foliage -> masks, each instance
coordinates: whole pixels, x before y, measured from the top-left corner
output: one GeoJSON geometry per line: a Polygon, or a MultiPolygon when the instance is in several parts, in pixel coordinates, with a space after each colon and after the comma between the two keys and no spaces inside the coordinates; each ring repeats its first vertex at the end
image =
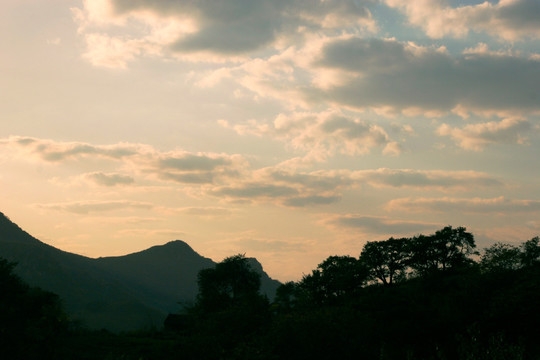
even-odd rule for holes
{"type": "Polygon", "coordinates": [[[279,286],[276,292],[276,296],[274,302],[274,308],[278,309],[281,311],[290,311],[295,304],[297,297],[297,285],[294,281],[289,281],[279,286]]]}
{"type": "Polygon", "coordinates": [[[454,228],[448,226],[429,236],[420,235],[411,239],[410,244],[410,254],[409,265],[418,275],[426,275],[439,270],[445,270],[465,266],[472,263],[469,256],[477,254],[474,249],[475,245],[474,236],[463,227],[454,228]]]}
{"type": "MultiPolygon", "coordinates": [[[[474,237],[463,228],[446,227],[432,234],[367,243],[359,257],[343,256],[329,256],[300,281],[281,284],[273,303],[259,293],[259,276],[250,266],[244,255],[236,255],[225,259],[213,268],[201,270],[198,277],[199,293],[195,304],[182,313],[169,315],[165,331],[150,331],[131,334],[113,334],[106,332],[69,331],[62,347],[53,353],[55,359],[219,359],[396,359],[452,359],[459,360],[486,359],[532,360],[540,357],[540,346],[537,337],[540,320],[540,271],[538,238],[533,238],[518,247],[499,243],[484,250],[477,267],[471,257],[475,252],[474,237]]],[[[11,272],[14,265],[0,261],[0,272],[11,276],[0,276],[0,285],[14,296],[30,293],[11,272]]],[[[19,331],[16,336],[44,345],[38,338],[19,331]]],[[[23,351],[19,348],[19,355],[11,358],[36,358],[30,349],[23,351]]],[[[10,328],[16,330],[19,317],[14,316],[10,328]]],[[[34,326],[41,323],[27,313],[27,317],[34,326]]],[[[36,303],[44,303],[43,298],[36,297],[36,303]]]]}
{"type": "Polygon", "coordinates": [[[404,238],[398,239],[391,238],[385,241],[371,242],[366,242],[359,259],[369,271],[371,279],[375,279],[379,280],[385,285],[392,285],[395,281],[404,277],[407,266],[408,260],[407,244],[408,240],[404,238]]]}
{"type": "Polygon", "coordinates": [[[540,263],[540,238],[537,236],[528,241],[523,244],[522,248],[521,261],[523,266],[531,266],[540,263]]]}
{"type": "MultiPolygon", "coordinates": [[[[528,359],[539,352],[532,334],[539,316],[534,309],[538,306],[540,279],[534,275],[535,268],[519,269],[513,267],[503,274],[493,271],[479,272],[470,256],[476,254],[473,236],[463,228],[446,227],[431,235],[372,242],[368,242],[358,258],[347,256],[330,256],[298,282],[288,282],[279,287],[274,303],[267,308],[271,310],[263,320],[258,314],[265,313],[264,308],[246,304],[239,308],[234,307],[232,286],[210,286],[224,291],[207,291],[202,286],[199,300],[213,296],[229,306],[218,311],[198,315],[197,336],[177,330],[183,348],[191,354],[186,358],[307,359],[330,358],[353,359],[471,359],[470,353],[480,358],[503,358],[528,359]],[[202,354],[194,349],[201,349],[201,343],[212,343],[202,354]],[[462,334],[475,334],[473,339],[462,334]],[[510,302],[512,307],[503,305],[505,301],[510,302]],[[522,315],[515,309],[522,309],[522,315]]],[[[206,279],[205,270],[199,278],[206,279]]]]}
{"type": "Polygon", "coordinates": [[[484,253],[481,258],[480,264],[484,271],[491,272],[509,270],[515,270],[524,267],[529,267],[534,265],[540,263],[540,240],[537,236],[526,242],[519,247],[508,244],[500,243],[496,243],[484,250],[484,253]]]}
{"type": "Polygon", "coordinates": [[[2,358],[27,359],[46,359],[53,358],[60,339],[67,329],[67,318],[64,313],[58,295],[36,288],[31,288],[13,273],[15,264],[0,258],[0,353],[2,358]]]}
{"type": "MultiPolygon", "coordinates": [[[[349,256],[331,256],[324,260],[310,275],[305,275],[296,288],[290,284],[286,285],[290,293],[295,291],[295,296],[302,304],[311,303],[320,305],[323,304],[332,304],[354,295],[361,289],[367,278],[368,272],[364,265],[359,260],[349,256]]],[[[280,293],[286,292],[286,289],[281,289],[280,293]]]]}
{"type": "Polygon", "coordinates": [[[485,271],[491,272],[509,270],[515,270],[521,267],[522,254],[519,248],[512,245],[498,242],[485,249],[480,262],[481,267],[485,271]]]}
{"type": "Polygon", "coordinates": [[[368,271],[372,281],[381,283],[386,286],[390,286],[397,282],[402,281],[412,274],[418,276],[425,276],[433,273],[467,266],[473,263],[469,256],[479,254],[474,250],[475,246],[474,236],[463,227],[454,228],[448,226],[430,235],[420,235],[410,238],[389,239],[384,241],[367,241],[360,255],[359,260],[368,271]]]}
{"type": "MultiPolygon", "coordinates": [[[[270,313],[268,299],[259,293],[260,283],[260,275],[251,268],[247,258],[243,255],[235,255],[225,259],[213,268],[200,270],[198,278],[199,292],[195,305],[186,315],[193,325],[190,331],[200,334],[195,343],[189,341],[186,345],[189,349],[202,341],[213,345],[208,348],[208,358],[215,358],[220,352],[230,353],[259,331],[269,319],[270,313]]],[[[195,352],[190,358],[202,358],[195,352]]]]}
{"type": "Polygon", "coordinates": [[[251,269],[247,258],[243,255],[235,255],[225,259],[213,268],[204,269],[199,272],[198,279],[199,293],[197,299],[197,306],[204,311],[216,311],[221,310],[239,303],[248,302],[259,296],[260,280],[260,275],[251,269]]]}

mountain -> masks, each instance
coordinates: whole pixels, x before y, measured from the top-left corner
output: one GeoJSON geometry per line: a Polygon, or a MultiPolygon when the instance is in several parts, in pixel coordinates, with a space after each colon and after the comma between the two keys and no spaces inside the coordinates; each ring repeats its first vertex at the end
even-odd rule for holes
{"type": "Polygon", "coordinates": [[[140,298],[144,299],[148,303],[167,312],[174,312],[179,310],[178,301],[193,301],[197,293],[197,274],[201,269],[213,267],[215,264],[211,259],[205,258],[196,253],[189,245],[182,241],[176,240],[160,246],[155,246],[143,251],[123,256],[99,258],[95,260],[97,265],[102,269],[116,275],[118,280],[134,289],[140,298]]]}
{"type": "MultiPolygon", "coordinates": [[[[216,263],[210,259],[202,257],[197,253],[186,243],[179,240],[175,240],[163,245],[154,246],[146,250],[124,256],[96,258],[99,267],[117,275],[119,280],[125,284],[129,284],[131,288],[138,289],[138,295],[148,303],[167,312],[174,312],[179,310],[179,301],[192,302],[198,293],[197,280],[198,273],[201,269],[214,267],[216,263]]],[[[264,271],[261,264],[254,258],[248,258],[249,265],[261,275],[261,292],[273,299],[276,289],[280,285],[279,281],[271,279],[264,271]]]]}
{"type": "MultiPolygon", "coordinates": [[[[58,294],[63,300],[65,308],[72,319],[79,320],[83,326],[93,329],[104,328],[113,331],[134,330],[151,327],[160,327],[168,313],[180,311],[181,307],[180,303],[191,303],[197,294],[197,274],[201,269],[215,266],[215,262],[198,254],[185,242],[177,240],[139,252],[122,256],[106,257],[95,259],[63,251],[46,244],[33,237],[11,221],[0,211],[0,257],[17,263],[15,271],[21,278],[31,285],[40,287],[58,294]]],[[[250,258],[250,265],[261,274],[261,291],[271,299],[280,283],[270,278],[256,259],[250,258]]]]}

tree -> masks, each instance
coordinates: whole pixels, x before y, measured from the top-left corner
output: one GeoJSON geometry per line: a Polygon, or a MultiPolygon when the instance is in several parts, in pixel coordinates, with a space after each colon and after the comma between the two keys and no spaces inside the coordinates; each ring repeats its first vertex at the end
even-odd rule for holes
{"type": "Polygon", "coordinates": [[[27,359],[43,359],[54,358],[54,352],[60,336],[67,331],[67,317],[63,311],[59,298],[56,294],[39,289],[30,287],[13,272],[15,264],[0,258],[0,358],[27,359]]]}
{"type": "Polygon", "coordinates": [[[350,256],[331,256],[318,265],[318,269],[321,273],[321,285],[323,286],[326,297],[330,298],[335,297],[339,297],[347,295],[352,295],[360,289],[366,280],[368,275],[368,271],[358,259],[350,256]]]}
{"type": "Polygon", "coordinates": [[[276,290],[276,295],[273,304],[281,311],[288,311],[292,309],[296,300],[297,294],[296,295],[297,289],[297,285],[294,281],[290,281],[280,285],[276,290]]]}
{"type": "Polygon", "coordinates": [[[540,238],[537,236],[526,242],[522,245],[521,261],[523,266],[530,266],[536,263],[540,263],[540,238]]]}
{"type": "Polygon", "coordinates": [[[397,239],[389,238],[388,240],[375,242],[367,242],[364,247],[360,255],[359,260],[367,270],[370,277],[374,280],[380,280],[386,286],[392,285],[395,281],[404,277],[408,261],[407,245],[408,239],[404,238],[397,239]]]}
{"type": "Polygon", "coordinates": [[[500,243],[496,243],[485,249],[480,262],[482,269],[489,272],[505,270],[514,270],[521,267],[521,262],[522,254],[519,248],[508,244],[500,243]]]}
{"type": "Polygon", "coordinates": [[[368,276],[368,271],[358,259],[350,256],[330,256],[325,260],[309,275],[305,275],[298,285],[299,290],[303,293],[304,298],[307,297],[309,301],[317,304],[330,303],[348,296],[352,296],[362,287],[368,276]]]}
{"type": "Polygon", "coordinates": [[[472,234],[466,231],[465,227],[452,228],[448,226],[428,236],[420,235],[412,238],[409,244],[409,251],[410,255],[409,262],[409,266],[420,275],[439,270],[445,270],[470,264],[473,261],[468,257],[474,254],[478,254],[474,249],[476,245],[472,234]]]}
{"type": "Polygon", "coordinates": [[[221,310],[236,303],[259,297],[260,275],[251,268],[247,258],[243,255],[235,255],[225,259],[213,268],[205,269],[201,270],[198,275],[198,281],[199,291],[197,299],[197,306],[206,311],[212,311],[221,310]]]}
{"type": "Polygon", "coordinates": [[[193,329],[176,329],[186,333],[197,334],[190,338],[194,347],[205,346],[206,357],[202,357],[199,350],[197,358],[234,358],[233,350],[251,346],[250,342],[268,322],[270,317],[269,304],[267,297],[259,294],[260,280],[260,274],[253,270],[244,255],[235,255],[225,259],[213,268],[200,270],[198,277],[199,293],[194,307],[187,312],[187,318],[181,320],[184,324],[192,324],[193,329]]]}

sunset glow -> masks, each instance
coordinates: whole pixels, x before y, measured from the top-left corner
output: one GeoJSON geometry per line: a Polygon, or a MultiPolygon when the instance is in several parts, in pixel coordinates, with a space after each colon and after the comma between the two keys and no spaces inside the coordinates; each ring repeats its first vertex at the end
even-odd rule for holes
{"type": "Polygon", "coordinates": [[[177,239],[184,240],[197,252],[216,261],[238,253],[259,259],[268,275],[281,281],[297,280],[330,255],[358,255],[366,241],[431,233],[447,225],[464,226],[475,235],[479,249],[498,241],[518,244],[540,234],[540,2],[536,0],[439,0],[176,0],[3,0],[0,5],[0,210],[36,238],[60,249],[92,257],[126,254],[177,239]]]}

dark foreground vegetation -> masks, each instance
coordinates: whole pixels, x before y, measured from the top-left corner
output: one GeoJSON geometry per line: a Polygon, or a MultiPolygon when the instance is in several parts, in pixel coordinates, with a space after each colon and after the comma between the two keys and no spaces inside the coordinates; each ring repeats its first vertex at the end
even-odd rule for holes
{"type": "Polygon", "coordinates": [[[119,334],[102,331],[87,331],[70,322],[62,310],[60,299],[51,293],[29,287],[13,274],[13,264],[0,260],[0,357],[18,359],[404,359],[516,360],[540,358],[540,246],[538,236],[518,246],[498,243],[478,254],[472,234],[464,228],[445,227],[434,234],[367,243],[358,258],[347,256],[331,256],[300,281],[282,284],[272,302],[259,293],[260,279],[243,255],[230,256],[214,267],[200,271],[198,276],[199,292],[197,300],[182,313],[169,315],[162,329],[119,334]]]}

